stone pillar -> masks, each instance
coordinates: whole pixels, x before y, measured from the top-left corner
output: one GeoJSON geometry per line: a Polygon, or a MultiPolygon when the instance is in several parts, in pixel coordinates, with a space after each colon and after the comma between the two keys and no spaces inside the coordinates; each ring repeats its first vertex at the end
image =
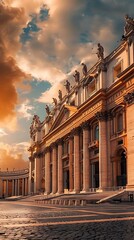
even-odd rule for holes
{"type": "Polygon", "coordinates": [[[62,156],[62,139],[60,139],[57,141],[58,147],[58,192],[59,194],[63,193],[63,171],[62,156]]]}
{"type": "Polygon", "coordinates": [[[32,185],[31,187],[32,183],[31,181],[32,177],[32,166],[31,159],[29,159],[29,176],[28,189],[28,193],[31,194],[32,189],[32,185]]]}
{"type": "Polygon", "coordinates": [[[73,136],[70,136],[69,141],[69,190],[70,192],[73,191],[74,187],[74,178],[73,163],[73,159],[74,161],[73,156],[73,136]]]}
{"type": "Polygon", "coordinates": [[[50,147],[47,147],[45,150],[45,193],[48,194],[50,193],[50,147]]]}
{"type": "Polygon", "coordinates": [[[52,144],[52,192],[53,194],[57,192],[57,166],[56,151],[56,143],[52,144]]]}
{"type": "Polygon", "coordinates": [[[89,190],[90,184],[91,186],[90,179],[90,166],[89,151],[88,144],[89,146],[89,124],[90,123],[86,122],[82,124],[83,132],[83,190],[84,192],[88,192],[89,190]]]}
{"type": "Polygon", "coordinates": [[[102,189],[106,188],[107,186],[108,177],[107,174],[107,143],[106,123],[106,112],[98,112],[96,115],[96,116],[99,121],[99,188],[102,189]]]}
{"type": "Polygon", "coordinates": [[[17,185],[18,191],[17,192],[19,197],[20,193],[20,182],[18,178],[17,183],[17,185]]]}
{"type": "Polygon", "coordinates": [[[126,158],[127,164],[127,184],[128,188],[134,188],[134,163],[133,165],[134,157],[134,91],[132,92],[127,94],[124,98],[124,99],[126,103],[126,113],[127,131],[127,154],[126,158]]]}
{"type": "Polygon", "coordinates": [[[35,157],[35,170],[34,175],[35,173],[34,178],[34,193],[36,194],[40,192],[41,184],[41,175],[40,162],[40,158],[39,157],[35,157]]]}
{"type": "Polygon", "coordinates": [[[74,138],[74,191],[75,193],[79,193],[80,191],[80,168],[79,153],[79,147],[80,149],[79,142],[79,128],[77,128],[73,130],[74,138]]]}
{"type": "Polygon", "coordinates": [[[25,195],[28,195],[28,178],[25,178],[25,195]]]}
{"type": "Polygon", "coordinates": [[[15,196],[17,196],[17,179],[15,179],[15,196]]]}
{"type": "Polygon", "coordinates": [[[26,179],[22,178],[22,196],[26,195],[25,194],[25,180],[26,179]]]}
{"type": "Polygon", "coordinates": [[[0,179],[0,198],[2,198],[3,192],[3,186],[2,179],[0,179]]]}
{"type": "Polygon", "coordinates": [[[14,185],[14,179],[12,179],[12,196],[16,195],[14,193],[14,188],[15,190],[14,185]]]}
{"type": "Polygon", "coordinates": [[[6,180],[6,196],[8,196],[8,180],[6,180]]]}

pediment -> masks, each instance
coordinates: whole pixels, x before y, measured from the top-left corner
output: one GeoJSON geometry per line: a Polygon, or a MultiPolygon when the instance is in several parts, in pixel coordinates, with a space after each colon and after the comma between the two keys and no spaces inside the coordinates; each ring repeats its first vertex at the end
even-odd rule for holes
{"type": "Polygon", "coordinates": [[[63,105],[55,120],[52,125],[51,130],[53,130],[63,123],[72,115],[77,111],[77,107],[75,106],[73,106],[65,104],[66,105],[63,105]]]}

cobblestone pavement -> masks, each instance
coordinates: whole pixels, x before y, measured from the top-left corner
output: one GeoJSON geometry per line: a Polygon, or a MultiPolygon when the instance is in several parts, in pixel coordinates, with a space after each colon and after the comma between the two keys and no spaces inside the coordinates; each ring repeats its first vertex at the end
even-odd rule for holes
{"type": "Polygon", "coordinates": [[[38,206],[33,203],[20,201],[12,202],[0,201],[0,240],[6,239],[7,240],[25,240],[23,239],[32,240],[49,240],[53,239],[58,240],[62,240],[66,239],[73,240],[80,240],[134,240],[134,204],[109,204],[107,203],[98,205],[92,204],[90,206],[82,207],[78,206],[73,207],[45,206],[38,206]]]}

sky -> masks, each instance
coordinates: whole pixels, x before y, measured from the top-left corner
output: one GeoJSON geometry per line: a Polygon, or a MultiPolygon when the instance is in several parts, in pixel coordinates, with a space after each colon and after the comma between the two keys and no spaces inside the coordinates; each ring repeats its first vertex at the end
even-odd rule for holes
{"type": "Polygon", "coordinates": [[[0,0],[0,169],[5,170],[20,169],[28,167],[28,158],[29,154],[27,150],[30,143],[30,139],[29,130],[34,114],[38,114],[42,122],[46,116],[45,107],[47,103],[52,108],[52,97],[57,98],[59,88],[64,92],[64,83],[67,78],[73,85],[73,75],[76,68],[81,74],[81,63],[84,62],[89,70],[97,61],[97,57],[96,52],[98,42],[104,47],[106,57],[119,44],[122,36],[125,23],[124,16],[127,14],[134,18],[134,0],[40,0],[0,0]]]}

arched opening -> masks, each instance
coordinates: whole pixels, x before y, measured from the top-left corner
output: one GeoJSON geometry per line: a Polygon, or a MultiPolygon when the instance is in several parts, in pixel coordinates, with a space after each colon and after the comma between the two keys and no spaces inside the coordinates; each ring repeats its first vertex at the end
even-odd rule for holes
{"type": "Polygon", "coordinates": [[[123,149],[121,149],[118,151],[117,158],[118,156],[117,161],[117,186],[126,186],[127,182],[127,174],[126,159],[126,151],[123,149]]]}

